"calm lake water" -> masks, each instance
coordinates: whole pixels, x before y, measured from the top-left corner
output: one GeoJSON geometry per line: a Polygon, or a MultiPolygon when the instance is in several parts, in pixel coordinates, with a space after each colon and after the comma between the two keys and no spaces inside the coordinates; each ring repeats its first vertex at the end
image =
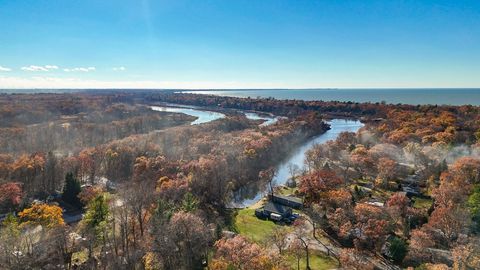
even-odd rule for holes
{"type": "Polygon", "coordinates": [[[480,105],[480,88],[473,88],[467,89],[463,88],[453,89],[424,89],[426,88],[416,89],[410,88],[408,89],[267,89],[257,90],[253,89],[239,90],[205,90],[181,91],[186,93],[207,94],[225,96],[258,98],[257,97],[265,98],[272,97],[276,99],[320,100],[328,101],[377,102],[384,102],[395,104],[401,103],[406,104],[434,104],[463,105],[467,104],[476,105],[480,105]]]}
{"type": "Polygon", "coordinates": [[[198,117],[195,121],[191,122],[191,126],[192,125],[200,124],[216,120],[225,117],[225,115],[221,113],[196,109],[187,107],[177,108],[179,107],[171,107],[155,106],[151,106],[152,110],[158,111],[169,112],[182,113],[193,116],[198,117]]]}
{"type": "MultiPolygon", "coordinates": [[[[384,101],[388,103],[395,104],[401,103],[406,104],[432,104],[463,105],[468,104],[480,106],[480,88],[414,88],[408,88],[404,89],[398,88],[372,89],[362,88],[356,89],[243,89],[221,90],[179,90],[175,92],[221,95],[222,96],[247,97],[255,98],[259,97],[266,98],[271,97],[279,99],[318,100],[330,101],[357,102],[380,102],[384,101]]],[[[0,93],[63,93],[88,92],[91,90],[65,89],[0,89],[0,93]]],[[[173,91],[166,89],[151,89],[151,91],[173,91]]],[[[118,89],[108,91],[127,91],[118,89]]],[[[131,89],[130,91],[136,91],[136,89],[131,89]]]]}
{"type": "MultiPolygon", "coordinates": [[[[289,167],[293,165],[297,167],[301,170],[305,168],[304,160],[306,152],[315,145],[324,143],[330,140],[334,140],[340,133],[345,131],[350,132],[355,132],[364,125],[359,121],[352,120],[334,119],[329,122],[331,129],[326,132],[325,133],[311,139],[293,151],[289,157],[288,157],[276,167],[276,174],[273,181],[275,186],[284,185],[290,176],[289,167]]],[[[233,207],[245,207],[254,204],[263,198],[268,191],[268,186],[263,184],[260,186],[253,184],[238,191],[234,194],[233,207]]]]}

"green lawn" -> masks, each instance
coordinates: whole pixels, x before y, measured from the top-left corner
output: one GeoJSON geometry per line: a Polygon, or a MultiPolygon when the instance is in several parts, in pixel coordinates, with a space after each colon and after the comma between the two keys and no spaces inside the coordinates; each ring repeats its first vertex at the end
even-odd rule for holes
{"type": "MultiPolygon", "coordinates": [[[[280,226],[271,221],[258,219],[254,213],[255,209],[243,209],[238,211],[234,222],[236,231],[250,240],[259,243],[264,243],[268,235],[272,232],[275,227],[280,226]]],[[[334,269],[338,267],[337,261],[323,254],[311,251],[310,258],[310,265],[313,270],[319,270],[334,269]]],[[[297,262],[294,256],[286,256],[287,264],[292,269],[297,269],[297,262]]],[[[300,262],[300,269],[305,269],[306,265],[305,258],[302,258],[300,262]]]]}
{"type": "MultiPolygon", "coordinates": [[[[316,254],[312,252],[312,254],[310,254],[310,266],[312,270],[321,270],[334,269],[338,268],[338,263],[333,259],[322,254],[316,254]]],[[[297,261],[295,257],[293,256],[287,256],[287,260],[288,266],[292,269],[297,269],[297,261]]],[[[303,256],[300,261],[300,269],[305,269],[306,267],[306,260],[303,256]]]]}
{"type": "Polygon", "coordinates": [[[413,206],[418,209],[429,209],[431,206],[433,202],[433,200],[432,199],[428,199],[416,197],[414,199],[414,204],[413,206]]]}
{"type": "Polygon", "coordinates": [[[262,220],[257,218],[254,213],[256,211],[253,209],[240,209],[235,218],[235,227],[238,233],[242,235],[255,242],[259,243],[263,242],[266,238],[272,231],[277,226],[274,222],[267,220],[262,220]]]}

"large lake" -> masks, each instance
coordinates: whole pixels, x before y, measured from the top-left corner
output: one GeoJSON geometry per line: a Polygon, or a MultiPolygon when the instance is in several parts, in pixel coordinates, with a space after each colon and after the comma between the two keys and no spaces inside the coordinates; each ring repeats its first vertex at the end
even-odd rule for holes
{"type": "Polygon", "coordinates": [[[401,103],[406,104],[434,104],[463,105],[467,104],[476,105],[480,105],[480,88],[436,89],[427,89],[423,88],[417,89],[410,88],[408,89],[265,89],[257,90],[253,89],[237,90],[203,90],[181,91],[186,93],[207,94],[225,96],[258,98],[257,97],[265,98],[272,97],[276,99],[320,100],[328,101],[377,102],[384,102],[395,104],[401,103]]]}
{"type": "MultiPolygon", "coordinates": [[[[246,89],[218,90],[186,90],[150,89],[152,91],[169,91],[227,96],[256,98],[259,97],[266,98],[271,97],[279,99],[318,100],[330,101],[357,102],[380,102],[384,101],[388,103],[395,104],[401,103],[406,104],[436,104],[441,105],[445,104],[452,105],[463,105],[468,104],[480,106],[480,88],[442,88],[438,89],[430,88],[408,88],[406,89],[396,88],[374,89],[357,89],[246,89]]],[[[65,89],[0,89],[0,93],[63,93],[88,92],[92,90],[65,89]]],[[[116,90],[112,89],[111,91],[135,91],[135,89],[125,90],[116,90]]]]}

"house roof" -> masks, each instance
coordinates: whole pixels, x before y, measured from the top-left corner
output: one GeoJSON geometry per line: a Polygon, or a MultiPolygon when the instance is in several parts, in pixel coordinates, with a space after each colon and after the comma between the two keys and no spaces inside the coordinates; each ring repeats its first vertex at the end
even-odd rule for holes
{"type": "Polygon", "coordinates": [[[290,210],[291,210],[291,208],[280,204],[269,201],[264,206],[264,210],[269,212],[274,213],[283,214],[290,210]]]}
{"type": "Polygon", "coordinates": [[[272,196],[278,198],[280,198],[281,199],[290,201],[295,203],[302,204],[303,204],[303,200],[301,198],[290,196],[279,195],[275,194],[275,195],[272,196]]]}

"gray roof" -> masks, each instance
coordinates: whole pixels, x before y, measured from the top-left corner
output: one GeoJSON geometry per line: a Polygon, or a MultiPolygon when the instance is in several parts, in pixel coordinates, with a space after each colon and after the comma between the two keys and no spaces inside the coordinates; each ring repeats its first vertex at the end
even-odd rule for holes
{"type": "Polygon", "coordinates": [[[286,200],[296,203],[301,204],[303,204],[303,200],[300,198],[292,196],[288,196],[280,195],[274,194],[276,195],[272,195],[275,197],[286,200]]]}
{"type": "Polygon", "coordinates": [[[286,213],[286,212],[291,210],[291,208],[280,204],[269,201],[264,206],[264,210],[268,212],[282,214],[286,213]]]}

